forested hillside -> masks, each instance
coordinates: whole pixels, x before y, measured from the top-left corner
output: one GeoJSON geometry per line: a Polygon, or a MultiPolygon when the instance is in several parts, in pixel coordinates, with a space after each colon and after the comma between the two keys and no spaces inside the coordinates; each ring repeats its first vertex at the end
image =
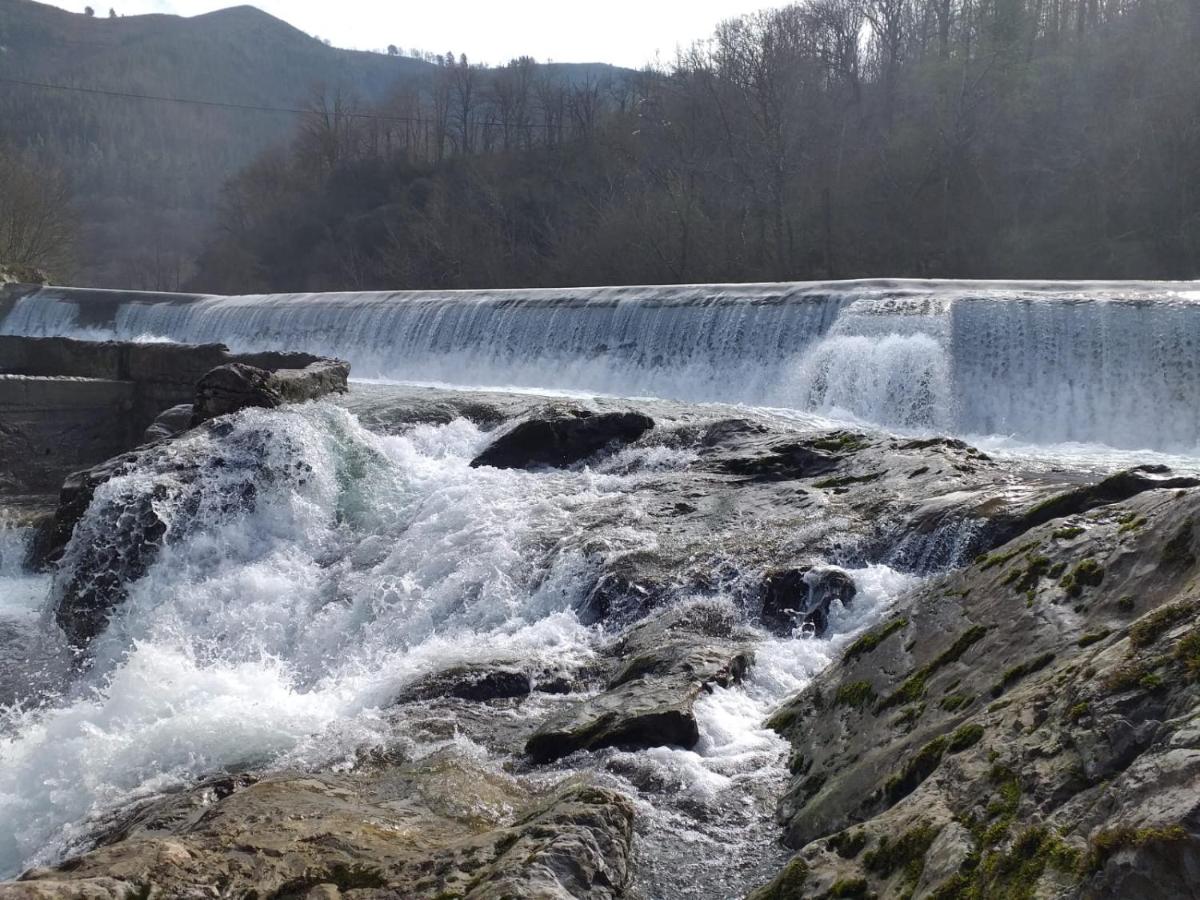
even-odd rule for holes
{"type": "Polygon", "coordinates": [[[489,73],[442,60],[426,96],[408,98],[409,107],[434,123],[412,134],[338,115],[310,118],[289,152],[262,157],[226,188],[220,228],[205,255],[194,286],[227,291],[765,280],[855,276],[1194,277],[1200,274],[1200,5],[1193,0],[808,0],[724,24],[710,41],[682,55],[667,71],[557,86],[526,61],[489,73]]]}
{"type": "MultiPolygon", "coordinates": [[[[436,66],[426,59],[336,49],[249,5],[189,18],[155,15],[110,18],[71,13],[27,0],[0,0],[0,91],[0,154],[18,159],[53,182],[63,174],[74,200],[69,215],[76,226],[71,265],[63,265],[61,252],[47,262],[60,275],[80,283],[139,288],[175,289],[192,274],[195,256],[211,231],[222,184],[272,146],[286,146],[308,116],[231,107],[241,106],[309,110],[335,105],[342,114],[384,104],[389,98],[425,94],[436,66]],[[150,101],[113,93],[212,101],[220,105],[150,101]],[[49,83],[85,90],[49,90],[13,82],[49,83]]],[[[561,66],[554,69],[565,78],[586,77],[607,67],[561,66]]]]}

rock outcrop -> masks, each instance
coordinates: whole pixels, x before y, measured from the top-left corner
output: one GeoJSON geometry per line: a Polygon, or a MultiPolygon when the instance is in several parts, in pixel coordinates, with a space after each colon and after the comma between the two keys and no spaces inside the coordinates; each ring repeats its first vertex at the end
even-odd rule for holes
{"type": "Polygon", "coordinates": [[[244,363],[232,363],[217,367],[205,374],[197,383],[192,420],[193,427],[214,418],[234,413],[247,408],[276,408],[285,404],[309,401],[346,390],[350,365],[337,360],[318,360],[300,369],[279,369],[271,371],[244,363]]]}
{"type": "Polygon", "coordinates": [[[582,461],[606,448],[635,442],[654,426],[654,421],[646,415],[634,412],[617,412],[597,413],[577,407],[564,414],[556,413],[533,417],[520,422],[503,433],[470,464],[474,467],[487,466],[498,468],[563,467],[582,461]]]}
{"type": "MultiPolygon", "coordinates": [[[[776,714],[771,723],[794,744],[793,780],[778,813],[796,857],[756,898],[825,896],[1008,897],[1195,897],[1194,874],[1200,866],[1200,679],[1200,491],[1177,489],[1180,481],[1163,478],[1148,485],[1135,473],[1105,482],[1135,485],[1135,491],[1081,488],[1041,506],[1062,512],[923,590],[885,622],[850,646],[842,659],[776,714]]],[[[1035,509],[1024,521],[1042,519],[1035,509]]]]}
{"type": "Polygon", "coordinates": [[[623,896],[630,875],[633,806],[614,791],[579,783],[537,794],[513,779],[483,770],[460,758],[443,754],[413,762],[364,760],[352,775],[290,774],[260,779],[244,776],[222,777],[185,793],[151,803],[113,829],[100,847],[57,869],[37,869],[0,888],[0,900],[76,900],[138,896],[209,897],[219,884],[222,897],[331,898],[454,897],[485,900],[507,897],[567,897],[602,900],[623,896]]]}

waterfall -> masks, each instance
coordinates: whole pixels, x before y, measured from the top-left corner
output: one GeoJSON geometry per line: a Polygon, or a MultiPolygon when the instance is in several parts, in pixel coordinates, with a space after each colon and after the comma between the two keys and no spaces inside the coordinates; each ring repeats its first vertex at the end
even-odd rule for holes
{"type": "Polygon", "coordinates": [[[46,288],[0,300],[0,333],[225,343],[235,350],[292,349],[339,356],[352,361],[356,377],[471,387],[543,389],[795,408],[902,429],[1005,436],[1029,443],[1093,443],[1118,448],[1194,453],[1200,446],[1200,419],[1194,412],[1200,388],[1200,290],[1195,283],[1086,283],[866,281],[862,282],[451,292],[359,293],[217,297],[46,288]]]}

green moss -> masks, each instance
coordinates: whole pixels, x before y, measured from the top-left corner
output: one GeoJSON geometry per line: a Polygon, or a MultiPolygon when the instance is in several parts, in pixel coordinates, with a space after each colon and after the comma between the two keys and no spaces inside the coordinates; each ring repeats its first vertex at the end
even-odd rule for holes
{"type": "Polygon", "coordinates": [[[1040,581],[1048,572],[1051,566],[1051,561],[1046,556],[1027,556],[1027,563],[1024,569],[1014,569],[1004,580],[1004,585],[1013,585],[1018,592],[1025,592],[1034,590],[1040,581]]]}
{"type": "Polygon", "coordinates": [[[949,742],[945,736],[934,739],[927,744],[915,755],[906,761],[902,769],[887,780],[884,787],[885,796],[891,806],[910,794],[938,768],[949,742]]]}
{"type": "Polygon", "coordinates": [[[1079,526],[1067,526],[1056,530],[1052,534],[1053,538],[1059,540],[1067,540],[1072,539],[1084,533],[1086,529],[1079,526]]]}
{"type": "Polygon", "coordinates": [[[1120,523],[1119,534],[1129,533],[1138,530],[1146,525],[1148,521],[1146,517],[1138,515],[1134,513],[1129,513],[1118,520],[1120,523]]]}
{"type": "Polygon", "coordinates": [[[982,725],[972,723],[964,725],[955,730],[951,736],[946,749],[951,754],[958,753],[970,748],[980,741],[986,731],[982,725]]]}
{"type": "Polygon", "coordinates": [[[883,473],[871,473],[866,475],[856,476],[845,476],[832,478],[823,480],[814,484],[814,487],[820,489],[833,489],[847,487],[857,484],[866,484],[874,482],[882,478],[883,473]]]}
{"type": "Polygon", "coordinates": [[[1162,555],[1163,563],[1169,565],[1185,565],[1190,566],[1196,564],[1196,557],[1191,548],[1194,530],[1194,520],[1189,519],[1167,543],[1164,547],[1162,555]]]}
{"type": "Polygon", "coordinates": [[[1183,664],[1190,675],[1194,677],[1200,677],[1200,625],[1191,629],[1177,644],[1174,653],[1176,660],[1183,664]]]}
{"type": "Polygon", "coordinates": [[[991,688],[992,697],[999,697],[1013,684],[1027,676],[1041,670],[1054,661],[1055,653],[1047,652],[1024,662],[1007,670],[1003,675],[1000,681],[991,688]]]}
{"type": "Polygon", "coordinates": [[[1006,563],[1038,546],[1037,542],[1030,542],[1010,550],[997,552],[990,555],[982,555],[974,561],[981,565],[981,570],[986,571],[1006,563]]]}
{"type": "Polygon", "coordinates": [[[1102,583],[1104,576],[1104,569],[1093,559],[1089,558],[1080,562],[1070,573],[1063,577],[1060,583],[1069,596],[1075,597],[1080,595],[1085,587],[1096,587],[1102,583]]]}
{"type": "Polygon", "coordinates": [[[1100,831],[1091,840],[1090,851],[1083,864],[1088,871],[1100,870],[1112,855],[1123,850],[1138,848],[1153,844],[1184,842],[1190,840],[1188,832],[1181,825],[1136,828],[1126,825],[1100,831]]]}
{"type": "Polygon", "coordinates": [[[873,651],[886,639],[909,625],[908,618],[899,618],[888,623],[876,630],[863,635],[850,645],[843,657],[842,661],[843,665],[849,664],[855,658],[873,651]]]}
{"type": "Polygon", "coordinates": [[[782,733],[788,730],[795,722],[799,716],[799,711],[796,707],[790,706],[786,706],[773,713],[766,721],[766,727],[778,733],[782,733]]]}
{"type": "Polygon", "coordinates": [[[968,706],[974,701],[975,697],[956,693],[944,697],[939,704],[940,708],[948,712],[955,712],[968,706]]]}
{"type": "Polygon", "coordinates": [[[1082,702],[1073,706],[1068,712],[1067,717],[1070,722],[1077,722],[1089,714],[1090,710],[1090,705],[1086,702],[1082,702]]]}
{"type": "Polygon", "coordinates": [[[868,841],[868,834],[861,829],[856,831],[848,830],[841,832],[829,839],[827,846],[839,856],[845,859],[853,859],[864,849],[868,841]]]}
{"type": "Polygon", "coordinates": [[[893,841],[885,835],[881,840],[878,848],[866,854],[864,858],[864,868],[886,879],[898,871],[903,871],[905,882],[914,886],[919,880],[925,864],[925,856],[941,829],[928,825],[919,825],[901,835],[893,841]]]}
{"type": "Polygon", "coordinates": [[[1135,597],[1128,595],[1122,597],[1116,602],[1116,606],[1119,611],[1127,614],[1133,612],[1135,608],[1135,597]]]}
{"type": "Polygon", "coordinates": [[[1109,673],[1102,683],[1103,687],[1112,693],[1122,693],[1136,689],[1148,691],[1155,691],[1161,689],[1165,683],[1162,676],[1153,671],[1149,665],[1143,662],[1130,662],[1109,673]]]}
{"type": "Polygon", "coordinates": [[[814,449],[829,452],[855,452],[867,446],[867,442],[864,435],[840,431],[810,442],[809,446],[814,449]]]}
{"type": "Polygon", "coordinates": [[[1077,644],[1080,648],[1085,648],[1104,640],[1112,633],[1110,629],[1103,629],[1098,631],[1086,633],[1078,639],[1077,644]]]}
{"type": "Polygon", "coordinates": [[[1006,852],[995,851],[986,854],[969,877],[969,887],[960,896],[971,898],[987,898],[1000,897],[1023,900],[1035,898],[1038,883],[1048,868],[1074,874],[1078,869],[1083,855],[1080,851],[1067,845],[1062,839],[1043,826],[1032,826],[1021,832],[1006,852]]]}
{"type": "Polygon", "coordinates": [[[910,675],[895,692],[881,701],[876,711],[880,712],[898,705],[919,701],[923,695],[928,678],[945,666],[956,661],[972,646],[986,635],[987,629],[982,626],[973,626],[961,635],[954,643],[928,664],[910,675]]]}
{"type": "Polygon", "coordinates": [[[1132,646],[1139,649],[1151,646],[1168,630],[1196,615],[1198,605],[1194,600],[1165,606],[1144,617],[1131,627],[1129,637],[1132,646]]]}
{"type": "Polygon", "coordinates": [[[826,896],[830,898],[864,898],[869,897],[868,884],[865,878],[847,878],[836,881],[830,888],[826,896]]]}
{"type": "Polygon", "coordinates": [[[869,681],[858,681],[842,685],[835,696],[835,703],[840,706],[849,706],[856,709],[861,709],[870,705],[876,699],[876,694],[869,681]]]}
{"type": "Polygon", "coordinates": [[[1161,675],[1153,672],[1148,672],[1141,677],[1138,682],[1139,686],[1145,690],[1153,692],[1163,688],[1165,683],[1161,675]]]}
{"type": "Polygon", "coordinates": [[[800,857],[794,857],[770,883],[754,891],[748,896],[746,900],[794,900],[804,896],[804,888],[809,876],[809,867],[800,857]]]}

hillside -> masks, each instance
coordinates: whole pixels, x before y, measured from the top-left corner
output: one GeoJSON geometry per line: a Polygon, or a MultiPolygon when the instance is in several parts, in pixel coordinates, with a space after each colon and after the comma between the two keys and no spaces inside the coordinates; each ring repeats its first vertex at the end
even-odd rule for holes
{"type": "MultiPolygon", "coordinates": [[[[35,154],[40,164],[61,166],[73,183],[80,226],[74,280],[101,285],[173,287],[185,274],[204,231],[210,227],[221,183],[268,147],[287,140],[296,128],[296,116],[57,91],[5,84],[0,89],[0,141],[35,154]]],[[[336,49],[252,7],[241,6],[191,18],[161,15],[95,19],[26,0],[0,0],[0,77],[122,92],[210,100],[255,106],[294,107],[304,105],[318,84],[375,103],[401,83],[416,81],[433,67],[420,60],[336,49]]]]}

